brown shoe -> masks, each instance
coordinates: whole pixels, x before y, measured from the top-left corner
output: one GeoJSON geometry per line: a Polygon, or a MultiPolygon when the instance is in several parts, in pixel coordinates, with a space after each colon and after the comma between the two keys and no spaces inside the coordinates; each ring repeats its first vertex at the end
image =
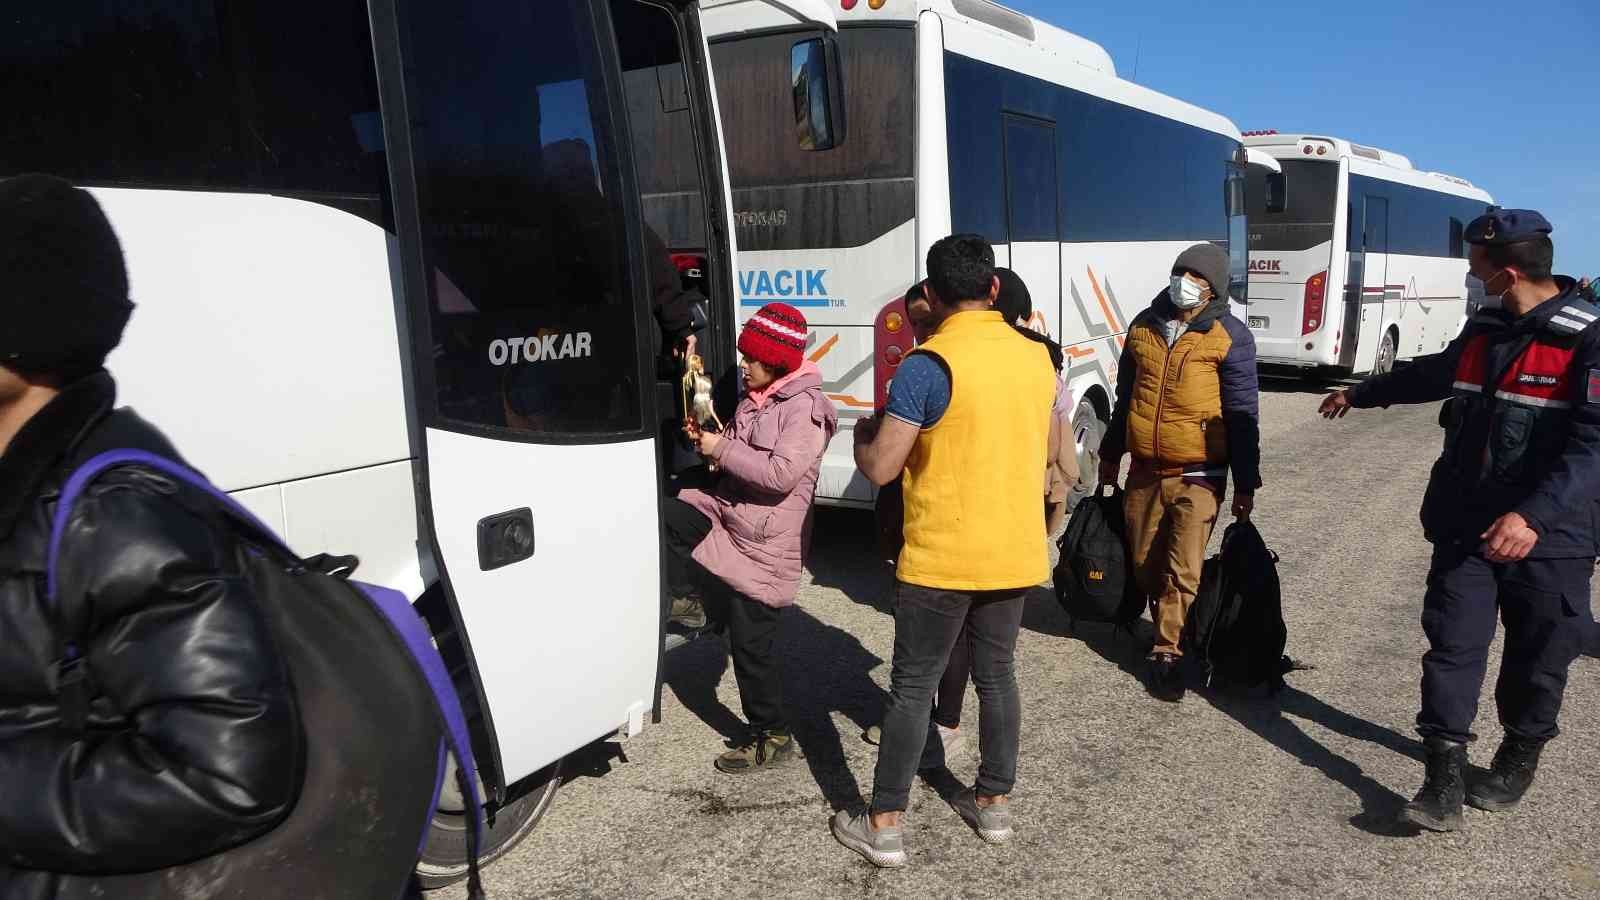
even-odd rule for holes
{"type": "Polygon", "coordinates": [[[707,623],[706,611],[698,598],[690,596],[674,597],[669,613],[668,623],[689,630],[697,630],[705,627],[707,623]]]}
{"type": "Polygon", "coordinates": [[[757,735],[743,745],[718,756],[713,765],[720,771],[731,774],[743,774],[761,769],[781,766],[796,758],[796,743],[792,736],[785,732],[774,731],[757,735]]]}

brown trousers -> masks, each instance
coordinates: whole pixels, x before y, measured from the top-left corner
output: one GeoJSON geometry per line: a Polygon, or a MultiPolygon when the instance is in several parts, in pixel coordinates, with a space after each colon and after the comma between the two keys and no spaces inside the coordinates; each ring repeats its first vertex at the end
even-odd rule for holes
{"type": "Polygon", "coordinates": [[[1219,513],[1221,494],[1207,484],[1137,472],[1137,467],[1128,477],[1124,505],[1128,542],[1132,557],[1136,584],[1148,601],[1155,628],[1155,641],[1151,652],[1181,655],[1179,644],[1187,614],[1198,590],[1206,548],[1219,513]]]}

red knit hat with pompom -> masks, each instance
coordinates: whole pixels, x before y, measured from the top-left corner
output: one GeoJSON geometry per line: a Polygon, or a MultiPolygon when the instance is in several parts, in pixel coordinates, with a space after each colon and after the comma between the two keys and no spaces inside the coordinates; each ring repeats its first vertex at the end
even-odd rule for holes
{"type": "Polygon", "coordinates": [[[786,373],[795,371],[802,365],[808,327],[804,316],[796,308],[783,303],[773,302],[765,305],[746,322],[740,335],[737,346],[739,351],[749,357],[786,373]]]}

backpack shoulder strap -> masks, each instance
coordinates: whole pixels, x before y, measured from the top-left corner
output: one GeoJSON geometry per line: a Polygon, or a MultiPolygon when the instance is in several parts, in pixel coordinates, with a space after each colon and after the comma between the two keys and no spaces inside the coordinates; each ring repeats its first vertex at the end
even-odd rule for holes
{"type": "Polygon", "coordinates": [[[64,485],[55,510],[47,547],[47,599],[54,606],[58,584],[58,566],[62,539],[76,502],[97,477],[116,467],[134,465],[157,471],[211,496],[225,513],[253,540],[294,558],[293,554],[278,536],[248,510],[213,485],[199,473],[173,460],[144,450],[119,449],[103,452],[89,459],[72,472],[64,485]]]}
{"type": "MultiPolygon", "coordinates": [[[[472,776],[477,770],[465,715],[447,669],[429,631],[404,594],[396,590],[358,581],[351,581],[368,599],[407,648],[431,689],[444,726],[445,739],[457,760],[459,785],[468,808],[469,818],[468,842],[469,898],[483,897],[478,870],[483,812],[476,778],[472,776]]],[[[443,771],[442,766],[435,792],[435,804],[442,786],[443,771]]],[[[426,827],[422,839],[426,842],[426,827]]]]}

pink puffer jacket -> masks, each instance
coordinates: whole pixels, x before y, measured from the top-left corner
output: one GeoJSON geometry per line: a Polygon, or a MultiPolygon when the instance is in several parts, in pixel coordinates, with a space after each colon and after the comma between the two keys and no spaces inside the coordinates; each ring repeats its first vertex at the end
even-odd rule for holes
{"type": "Polygon", "coordinates": [[[749,396],[743,397],[714,456],[720,475],[710,492],[689,488],[678,496],[711,520],[712,530],[693,551],[692,558],[739,593],[769,606],[780,607],[794,603],[810,531],[812,502],[824,450],[837,428],[837,416],[832,403],[822,394],[820,372],[809,362],[775,388],[761,405],[749,396]]]}

